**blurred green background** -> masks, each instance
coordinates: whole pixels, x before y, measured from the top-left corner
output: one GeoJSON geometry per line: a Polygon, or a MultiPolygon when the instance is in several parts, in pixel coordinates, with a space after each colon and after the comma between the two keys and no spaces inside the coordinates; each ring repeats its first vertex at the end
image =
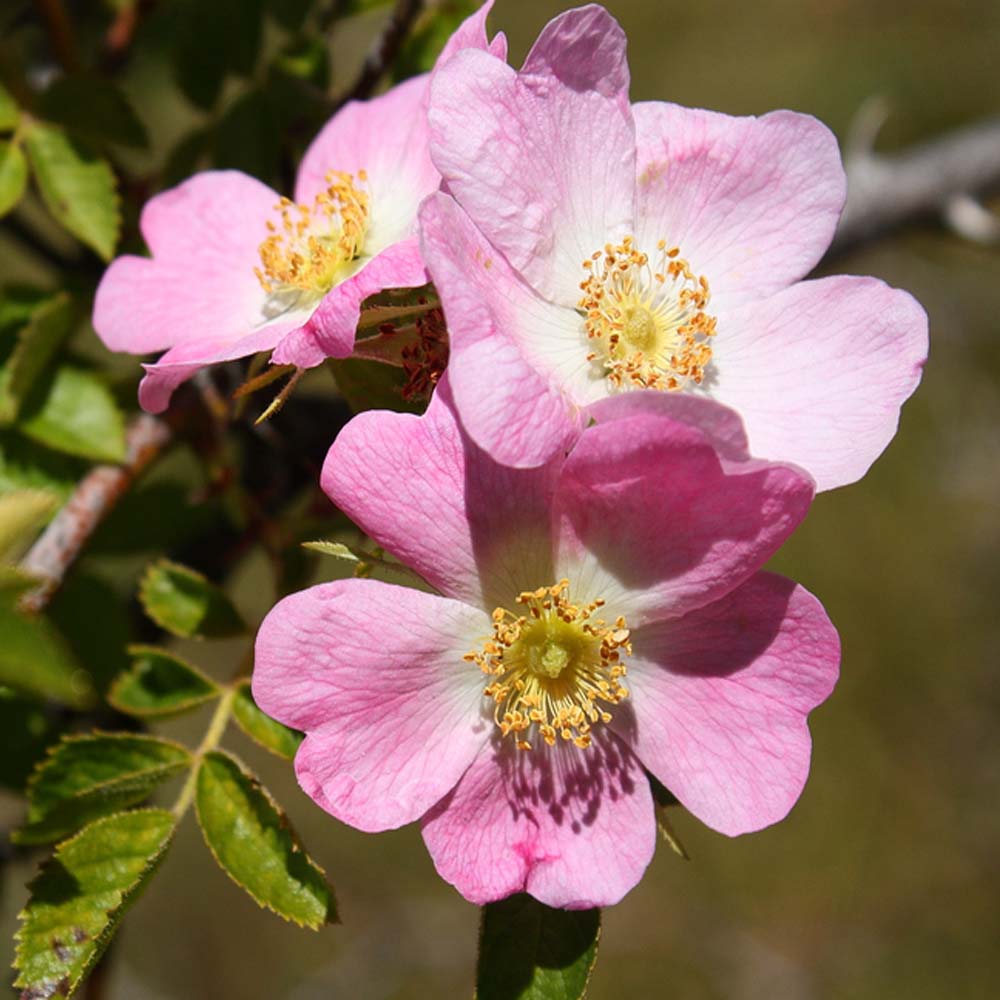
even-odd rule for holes
{"type": "MultiPolygon", "coordinates": [[[[787,821],[756,835],[729,841],[675,811],[675,826],[692,858],[686,863],[662,845],[644,880],[618,907],[608,910],[589,997],[791,999],[996,997],[1000,978],[1000,615],[1000,250],[973,246],[931,224],[922,224],[836,259],[828,270],[876,275],[915,294],[930,314],[932,347],[923,385],[904,410],[898,438],[862,483],[822,497],[775,564],[821,597],[843,637],[842,681],[830,701],[813,715],[814,770],[801,800],[787,821]]],[[[344,827],[327,817],[297,789],[290,768],[236,736],[228,742],[256,766],[336,885],[343,924],[311,935],[262,912],[215,867],[190,816],[163,870],[123,924],[100,995],[109,1000],[231,998],[397,1000],[471,995],[478,912],[436,877],[415,827],[372,837],[344,827]]],[[[634,99],[664,99],[746,115],[784,106],[820,116],[843,138],[861,104],[874,94],[886,97],[893,109],[879,144],[887,151],[1000,111],[1000,5],[993,0],[760,0],[753,4],[610,0],[630,39],[634,99]]],[[[145,116],[158,156],[202,119],[171,85],[164,55],[172,4],[164,1],[143,26],[123,81],[145,116]]],[[[79,600],[104,598],[108,629],[115,627],[115,593],[128,594],[137,567],[155,551],[137,557],[106,536],[73,577],[79,600]]],[[[561,8],[548,0],[498,0],[491,26],[507,31],[516,65],[543,24],[561,8]]],[[[335,83],[352,81],[385,8],[346,21],[330,48],[335,83]]],[[[235,567],[232,592],[249,619],[256,622],[273,603],[265,554],[253,549],[235,567]]],[[[168,460],[144,486],[183,506],[197,477],[182,453],[168,460]]],[[[9,942],[33,862],[24,856],[6,866],[0,932],[9,942]]],[[[224,643],[177,645],[211,672],[226,678],[244,647],[224,643]]],[[[5,243],[3,278],[46,278],[45,269],[5,243]]],[[[206,720],[198,716],[161,728],[196,743],[206,720]]],[[[18,820],[16,799],[3,798],[4,825],[18,820]]],[[[163,519],[197,517],[165,508],[163,519]]]]}

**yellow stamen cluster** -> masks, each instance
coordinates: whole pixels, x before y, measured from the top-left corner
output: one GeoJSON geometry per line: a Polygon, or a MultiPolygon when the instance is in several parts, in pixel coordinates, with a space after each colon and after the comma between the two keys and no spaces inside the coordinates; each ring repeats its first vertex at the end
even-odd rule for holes
{"type": "Polygon", "coordinates": [[[587,275],[580,285],[583,294],[577,306],[585,316],[587,337],[597,343],[587,360],[599,362],[612,386],[680,390],[690,382],[700,384],[713,353],[709,342],[716,329],[716,319],[704,312],[710,296],[707,278],[695,275],[676,247],[668,248],[664,240],[658,243],[655,263],[635,247],[633,237],[625,237],[619,245],[608,244],[582,263],[587,275]]]}
{"type": "MultiPolygon", "coordinates": [[[[354,174],[332,171],[325,175],[327,187],[316,196],[312,205],[304,205],[283,197],[275,209],[280,217],[280,223],[267,222],[268,235],[259,246],[260,267],[254,269],[262,288],[269,293],[294,289],[306,292],[325,293],[335,284],[342,269],[360,256],[370,215],[370,195],[356,186],[354,174]]],[[[364,170],[357,173],[357,181],[363,185],[368,180],[364,170]]]]}
{"type": "Polygon", "coordinates": [[[478,665],[492,679],[483,692],[495,702],[494,719],[503,737],[513,735],[517,749],[531,750],[534,731],[551,747],[561,738],[583,749],[591,744],[593,725],[612,721],[604,704],[616,705],[629,695],[621,680],[627,672],[620,655],[631,654],[630,633],[624,618],[618,617],[612,626],[592,616],[605,602],[599,599],[585,605],[573,605],[567,594],[569,583],[565,578],[554,585],[519,594],[515,601],[524,610],[516,614],[500,607],[493,611],[493,633],[480,650],[466,654],[465,659],[478,665]]]}

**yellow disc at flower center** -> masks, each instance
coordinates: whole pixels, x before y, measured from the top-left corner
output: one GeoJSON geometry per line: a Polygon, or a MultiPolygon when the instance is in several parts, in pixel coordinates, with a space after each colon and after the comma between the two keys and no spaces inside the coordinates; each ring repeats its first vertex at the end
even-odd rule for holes
{"type": "Polygon", "coordinates": [[[616,388],[631,387],[676,390],[704,381],[705,369],[712,357],[711,338],[715,334],[716,320],[705,311],[710,296],[707,278],[695,276],[677,248],[668,248],[664,240],[657,245],[655,261],[636,247],[632,237],[625,237],[619,245],[608,244],[582,263],[587,275],[580,285],[583,294],[578,303],[588,340],[594,346],[586,358],[600,365],[606,378],[616,388]]]}
{"type": "Polygon", "coordinates": [[[590,746],[593,725],[612,721],[606,706],[617,704],[629,694],[621,682],[627,671],[620,657],[631,653],[628,626],[621,616],[611,626],[593,615],[605,603],[599,599],[585,605],[574,605],[568,597],[568,580],[517,595],[516,602],[524,613],[498,608],[492,613],[493,632],[480,649],[466,654],[465,660],[476,663],[491,679],[483,693],[494,701],[494,720],[502,736],[512,736],[518,749],[532,749],[531,737],[536,733],[551,747],[560,739],[572,742],[581,749],[590,746]]]}

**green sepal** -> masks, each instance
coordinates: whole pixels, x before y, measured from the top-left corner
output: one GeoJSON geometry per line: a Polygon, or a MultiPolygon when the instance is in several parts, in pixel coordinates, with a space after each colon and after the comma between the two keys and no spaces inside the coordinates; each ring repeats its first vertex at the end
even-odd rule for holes
{"type": "Polygon", "coordinates": [[[247,631],[247,626],[229,599],[220,588],[210,582],[201,574],[187,567],[165,560],[160,560],[150,565],[140,583],[139,598],[148,616],[168,632],[181,637],[219,638],[243,634],[247,631]]]}
{"type": "Polygon", "coordinates": [[[170,812],[156,808],[117,814],[99,819],[57,847],[54,855],[29,885],[30,898],[20,917],[15,964],[18,975],[14,985],[24,991],[21,996],[37,1000],[53,997],[70,998],[104,952],[129,906],[137,899],[167,852],[177,822],[170,812]]]}
{"type": "Polygon", "coordinates": [[[233,716],[244,733],[261,746],[286,760],[292,760],[303,738],[303,734],[287,727],[268,716],[257,706],[253,698],[249,681],[241,681],[237,687],[233,705],[233,716]]]}
{"type": "Polygon", "coordinates": [[[323,871],[304,852],[285,815],[257,779],[229,754],[216,750],[205,755],[198,772],[195,801],[198,818],[207,845],[222,869],[260,905],[301,926],[317,929],[338,919],[332,887],[327,882],[323,871]]]}
{"type": "Polygon", "coordinates": [[[132,660],[132,666],[116,678],[108,691],[107,700],[118,711],[140,718],[160,718],[178,715],[193,709],[219,696],[221,689],[212,680],[191,664],[162,648],[143,645],[130,645],[127,651],[132,660]]]}
{"type": "Polygon", "coordinates": [[[27,786],[28,812],[26,825],[11,835],[14,842],[22,844],[47,843],[69,835],[96,818],[141,802],[160,784],[191,767],[191,753],[179,744],[150,736],[121,733],[96,733],[66,737],[53,747],[32,773],[27,786]]]}
{"type": "Polygon", "coordinates": [[[596,960],[600,929],[600,909],[570,911],[549,908],[525,893],[483,907],[476,986],[476,1000],[580,1000],[584,995],[596,960]]]}

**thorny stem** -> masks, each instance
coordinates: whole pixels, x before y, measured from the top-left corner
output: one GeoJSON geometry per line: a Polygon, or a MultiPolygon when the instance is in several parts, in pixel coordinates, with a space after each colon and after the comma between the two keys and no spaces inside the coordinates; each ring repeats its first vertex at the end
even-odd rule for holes
{"type": "Polygon", "coordinates": [[[233,684],[224,691],[217,706],[203,738],[194,755],[191,768],[172,810],[176,819],[180,820],[187,811],[194,797],[200,763],[206,754],[217,747],[229,722],[237,686],[233,684]]]}

